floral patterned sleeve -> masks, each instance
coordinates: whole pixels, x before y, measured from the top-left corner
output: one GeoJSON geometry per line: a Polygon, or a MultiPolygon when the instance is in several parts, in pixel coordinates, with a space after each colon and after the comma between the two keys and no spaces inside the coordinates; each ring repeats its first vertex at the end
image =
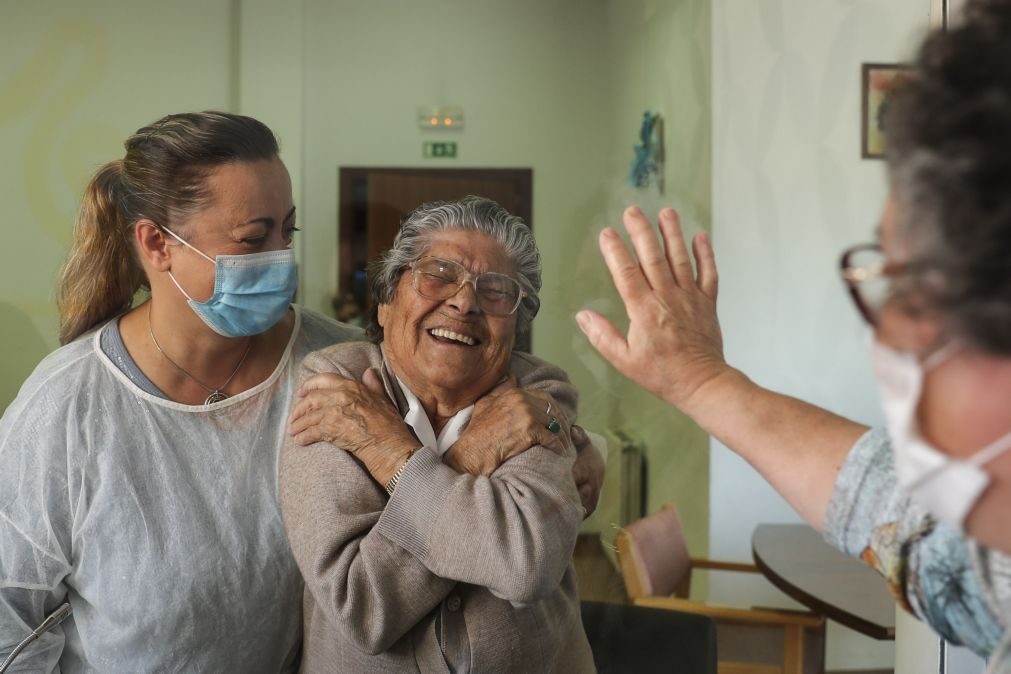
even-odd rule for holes
{"type": "Polygon", "coordinates": [[[824,537],[829,543],[850,555],[859,558],[882,574],[900,605],[930,625],[950,642],[964,645],[983,656],[994,655],[993,671],[1011,672],[1011,657],[1007,656],[1011,630],[1011,558],[979,546],[959,532],[939,523],[897,487],[892,451],[886,432],[877,428],[868,432],[854,446],[840,471],[824,522],[824,537]]]}

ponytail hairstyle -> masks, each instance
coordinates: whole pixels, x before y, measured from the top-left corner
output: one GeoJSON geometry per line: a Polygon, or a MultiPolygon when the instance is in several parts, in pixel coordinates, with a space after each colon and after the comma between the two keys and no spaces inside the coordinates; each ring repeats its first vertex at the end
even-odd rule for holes
{"type": "Polygon", "coordinates": [[[206,181],[213,170],[225,164],[274,159],[279,151],[277,140],[269,128],[253,118],[228,113],[211,111],[170,115],[139,130],[125,141],[126,155],[101,167],[88,184],[75,222],[71,249],[58,278],[59,337],[62,345],[131,307],[137,290],[150,287],[134,244],[134,228],[138,221],[145,218],[169,230],[208,205],[211,195],[206,181]]]}

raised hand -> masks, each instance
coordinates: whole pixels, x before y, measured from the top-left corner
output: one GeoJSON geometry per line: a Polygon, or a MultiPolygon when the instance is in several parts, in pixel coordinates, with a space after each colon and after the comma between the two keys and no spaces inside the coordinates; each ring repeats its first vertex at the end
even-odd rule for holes
{"type": "Polygon", "coordinates": [[[636,253],[637,261],[613,229],[607,228],[600,234],[599,243],[602,254],[625,306],[630,323],[627,335],[622,335],[608,319],[594,311],[584,310],[576,315],[577,322],[594,347],[621,372],[653,394],[682,409],[690,407],[694,395],[710,382],[732,370],[723,359],[721,334],[716,312],[718,277],[713,250],[708,236],[702,232],[693,238],[693,252],[698,271],[694,272],[684,241],[678,214],[670,207],[661,211],[658,222],[664,244],[661,248],[650,222],[637,206],[625,210],[623,220],[636,253]]]}

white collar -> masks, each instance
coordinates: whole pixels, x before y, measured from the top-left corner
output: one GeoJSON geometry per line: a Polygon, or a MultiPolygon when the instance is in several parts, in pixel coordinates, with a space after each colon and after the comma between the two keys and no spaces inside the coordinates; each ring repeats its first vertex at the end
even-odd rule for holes
{"type": "Polygon", "coordinates": [[[468,423],[474,409],[473,404],[457,412],[443,428],[440,434],[436,437],[432,423],[419,400],[391,369],[390,370],[400,387],[408,406],[408,410],[404,417],[405,422],[412,428],[419,441],[426,447],[434,451],[441,456],[456,442],[468,423]]]}

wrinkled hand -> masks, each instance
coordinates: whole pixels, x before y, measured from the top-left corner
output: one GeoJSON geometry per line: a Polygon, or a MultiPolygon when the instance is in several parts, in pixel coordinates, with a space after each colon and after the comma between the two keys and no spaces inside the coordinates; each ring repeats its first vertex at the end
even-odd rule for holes
{"type": "Polygon", "coordinates": [[[577,457],[572,469],[572,473],[584,511],[584,519],[594,512],[597,507],[604,477],[605,469],[603,458],[599,452],[592,444],[581,426],[573,425],[571,431],[572,440],[577,452],[577,457]]]}
{"type": "Polygon", "coordinates": [[[550,395],[541,391],[528,391],[517,387],[516,380],[511,377],[498,385],[477,402],[467,428],[446,454],[444,460],[457,471],[477,475],[489,475],[503,463],[537,444],[560,453],[571,444],[569,422],[550,395]],[[553,417],[562,426],[559,433],[553,433],[546,427],[553,417]],[[545,412],[550,401],[552,407],[550,413],[545,412]]]}
{"type": "Polygon", "coordinates": [[[322,441],[330,443],[353,454],[362,461],[379,484],[385,484],[419,444],[398,412],[386,396],[381,381],[374,370],[370,369],[365,372],[361,383],[332,373],[318,374],[306,380],[299,392],[301,399],[294,407],[289,418],[288,432],[300,446],[322,441]]]}
{"type": "Polygon", "coordinates": [[[599,238],[600,249],[627,311],[630,322],[627,336],[623,336],[608,319],[593,311],[584,310],[577,314],[577,322],[594,347],[622,373],[653,394],[686,411],[698,391],[731,369],[724,360],[721,334],[716,312],[718,276],[711,242],[705,233],[696,234],[693,241],[693,254],[699,271],[695,274],[684,242],[678,214],[670,207],[661,211],[659,221],[664,247],[662,251],[649,221],[638,207],[632,206],[625,211],[623,219],[638,258],[637,263],[613,228],[604,229],[599,238]]]}

